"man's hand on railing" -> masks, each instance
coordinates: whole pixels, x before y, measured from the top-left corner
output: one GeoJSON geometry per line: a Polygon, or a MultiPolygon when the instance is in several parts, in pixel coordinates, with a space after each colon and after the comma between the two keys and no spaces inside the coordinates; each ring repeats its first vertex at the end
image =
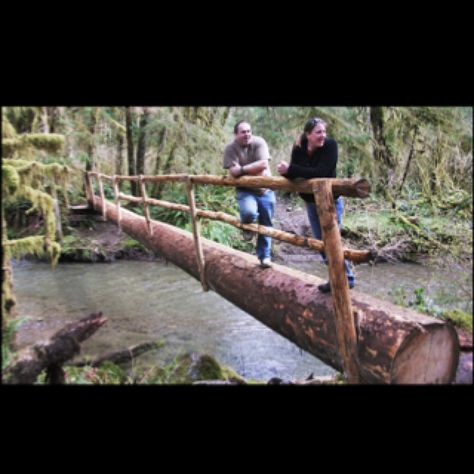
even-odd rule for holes
{"type": "Polygon", "coordinates": [[[239,161],[234,161],[233,160],[232,165],[229,169],[229,171],[232,177],[237,178],[241,176],[243,174],[241,165],[237,162],[239,161]]]}
{"type": "Polygon", "coordinates": [[[264,176],[266,171],[268,167],[268,161],[266,160],[259,160],[255,162],[253,162],[245,166],[245,174],[256,175],[260,175],[264,176]]]}

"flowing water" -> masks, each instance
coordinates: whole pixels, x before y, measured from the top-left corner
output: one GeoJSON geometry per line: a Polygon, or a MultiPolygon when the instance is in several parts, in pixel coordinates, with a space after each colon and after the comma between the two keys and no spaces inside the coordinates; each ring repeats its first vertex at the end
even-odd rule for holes
{"type": "MultiPolygon", "coordinates": [[[[31,318],[25,325],[18,342],[22,345],[35,341],[39,333],[56,331],[62,325],[101,310],[108,319],[107,323],[82,345],[82,355],[96,355],[152,340],[162,340],[166,343],[162,348],[139,357],[134,364],[147,365],[169,363],[178,354],[188,352],[206,353],[215,357],[219,362],[230,366],[244,377],[266,381],[275,376],[283,379],[306,378],[311,372],[315,375],[333,375],[334,370],[213,292],[203,292],[199,282],[174,265],[161,262],[122,261],[106,264],[61,263],[52,271],[50,264],[23,261],[14,263],[14,289],[17,297],[19,314],[31,318]]],[[[428,296],[443,298],[448,306],[450,297],[456,307],[462,307],[462,297],[467,308],[472,306],[472,295],[465,295],[465,288],[471,288],[471,284],[463,282],[473,277],[469,271],[442,271],[413,264],[382,264],[377,266],[361,265],[356,267],[358,290],[393,302],[403,294],[411,296],[415,288],[424,287],[428,296]]],[[[290,266],[326,279],[328,271],[316,257],[290,266]]]]}

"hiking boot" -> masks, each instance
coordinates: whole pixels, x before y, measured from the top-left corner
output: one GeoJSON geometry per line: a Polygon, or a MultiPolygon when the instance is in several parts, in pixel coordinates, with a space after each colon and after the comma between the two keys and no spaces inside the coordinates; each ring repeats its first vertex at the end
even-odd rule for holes
{"type": "MultiPolygon", "coordinates": [[[[319,291],[320,291],[323,293],[328,293],[331,291],[330,282],[326,282],[325,284],[322,284],[318,286],[319,291]]],[[[348,282],[349,286],[349,289],[353,289],[355,285],[354,286],[354,282],[348,282]]]]}
{"type": "Polygon", "coordinates": [[[244,229],[242,231],[243,239],[248,242],[251,242],[253,239],[256,233],[255,231],[244,229]]]}
{"type": "Polygon", "coordinates": [[[270,268],[271,266],[271,259],[267,257],[267,258],[262,259],[260,265],[263,268],[270,268]]]}

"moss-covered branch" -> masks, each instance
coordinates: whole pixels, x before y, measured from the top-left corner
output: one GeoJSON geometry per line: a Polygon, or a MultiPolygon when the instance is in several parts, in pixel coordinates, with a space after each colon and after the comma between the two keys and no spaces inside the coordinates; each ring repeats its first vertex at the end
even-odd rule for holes
{"type": "Polygon", "coordinates": [[[64,135],[56,134],[28,134],[18,135],[14,138],[10,132],[9,136],[12,138],[2,138],[2,157],[12,157],[15,152],[26,154],[30,154],[35,151],[42,150],[52,154],[60,153],[63,149],[65,144],[65,139],[64,135]]]}

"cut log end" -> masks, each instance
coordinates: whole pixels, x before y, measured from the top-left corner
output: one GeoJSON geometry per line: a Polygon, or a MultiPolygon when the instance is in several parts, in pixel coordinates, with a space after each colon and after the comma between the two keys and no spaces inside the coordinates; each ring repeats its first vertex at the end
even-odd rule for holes
{"type": "Polygon", "coordinates": [[[370,183],[365,179],[360,179],[355,183],[355,187],[357,190],[357,197],[364,198],[368,197],[370,193],[371,189],[370,183]]]}
{"type": "Polygon", "coordinates": [[[436,327],[431,327],[429,331],[419,334],[400,348],[394,360],[391,381],[397,384],[451,384],[455,378],[459,359],[459,340],[456,332],[451,325],[440,325],[436,327]]]}

